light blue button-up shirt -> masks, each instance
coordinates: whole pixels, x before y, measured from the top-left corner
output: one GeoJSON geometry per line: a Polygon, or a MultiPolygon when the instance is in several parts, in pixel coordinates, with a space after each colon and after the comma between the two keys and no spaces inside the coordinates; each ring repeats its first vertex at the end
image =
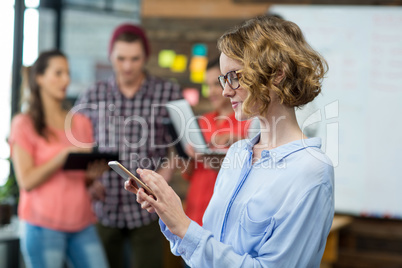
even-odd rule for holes
{"type": "Polygon", "coordinates": [[[251,140],[243,140],[231,146],[223,163],[217,179],[213,196],[203,218],[203,227],[192,221],[185,236],[182,240],[171,233],[161,220],[160,223],[162,231],[170,242],[173,254],[181,256],[192,268],[203,267],[319,267],[334,214],[334,175],[332,163],[321,150],[321,139],[315,138],[295,141],[270,150],[263,151],[261,159],[252,165],[252,149],[259,139],[258,135],[251,140]]]}

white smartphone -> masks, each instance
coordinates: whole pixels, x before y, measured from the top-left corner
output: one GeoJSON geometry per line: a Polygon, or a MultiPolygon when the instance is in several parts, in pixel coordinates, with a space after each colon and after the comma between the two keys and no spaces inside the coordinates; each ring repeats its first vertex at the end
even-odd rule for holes
{"type": "Polygon", "coordinates": [[[132,185],[138,190],[140,187],[144,189],[144,191],[149,195],[153,195],[155,198],[155,195],[151,189],[140,179],[135,176],[129,171],[121,164],[117,161],[111,161],[107,163],[110,167],[122,177],[127,180],[131,178],[133,178],[137,183],[136,185],[132,185]]]}

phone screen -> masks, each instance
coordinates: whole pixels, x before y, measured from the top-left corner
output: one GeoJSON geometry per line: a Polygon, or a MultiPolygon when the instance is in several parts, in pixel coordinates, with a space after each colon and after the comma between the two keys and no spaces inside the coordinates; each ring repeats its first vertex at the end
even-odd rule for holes
{"type": "Polygon", "coordinates": [[[147,194],[152,195],[155,197],[155,195],[151,189],[140,179],[135,176],[129,171],[121,164],[117,161],[110,161],[108,164],[110,167],[122,177],[127,180],[131,178],[135,180],[137,184],[138,185],[132,185],[135,187],[138,189],[139,189],[139,187],[143,188],[147,194]]]}

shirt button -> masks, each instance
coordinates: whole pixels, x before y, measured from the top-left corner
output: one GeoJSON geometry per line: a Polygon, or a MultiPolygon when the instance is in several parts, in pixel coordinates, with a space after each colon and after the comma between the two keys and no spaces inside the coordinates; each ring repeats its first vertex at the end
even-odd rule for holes
{"type": "Polygon", "coordinates": [[[264,152],[263,150],[261,156],[264,158],[269,157],[270,154],[269,151],[264,150],[264,152]]]}

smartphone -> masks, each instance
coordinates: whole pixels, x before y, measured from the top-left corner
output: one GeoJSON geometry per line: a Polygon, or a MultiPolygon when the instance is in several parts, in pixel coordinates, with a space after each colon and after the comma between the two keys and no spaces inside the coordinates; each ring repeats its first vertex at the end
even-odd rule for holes
{"type": "Polygon", "coordinates": [[[138,190],[140,187],[144,189],[144,191],[149,195],[153,195],[155,198],[155,195],[151,189],[140,179],[135,176],[129,171],[121,164],[117,161],[111,161],[107,163],[109,164],[108,165],[123,178],[129,180],[127,179],[133,178],[136,182],[138,184],[132,186],[134,186],[138,190]]]}

